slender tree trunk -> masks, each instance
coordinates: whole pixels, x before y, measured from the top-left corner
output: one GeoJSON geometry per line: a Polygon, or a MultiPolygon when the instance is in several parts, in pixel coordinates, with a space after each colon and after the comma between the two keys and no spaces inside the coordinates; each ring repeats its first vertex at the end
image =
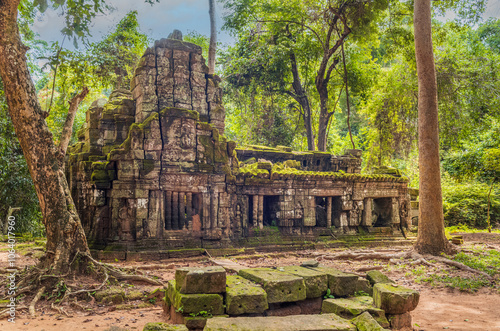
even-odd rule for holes
{"type": "Polygon", "coordinates": [[[350,122],[350,102],[349,98],[348,81],[348,77],[346,64],[344,48],[344,43],[342,43],[341,49],[342,53],[342,57],[344,70],[344,81],[346,94],[347,114],[347,123],[350,139],[352,146],[353,149],[356,149],[355,144],[353,140],[351,127],[350,122]]]}
{"type": "Polygon", "coordinates": [[[328,98],[328,92],[326,87],[319,92],[320,100],[320,112],[318,124],[318,135],[317,140],[318,138],[317,146],[319,151],[326,151],[327,145],[327,131],[329,122],[332,115],[328,111],[328,104],[327,106],[328,98]]]}
{"type": "Polygon", "coordinates": [[[445,236],[441,184],[440,171],[438,121],[437,86],[432,41],[431,14],[430,0],[415,0],[414,7],[414,32],[418,82],[418,121],[419,143],[419,190],[419,221],[417,241],[414,248],[419,252],[436,255],[447,251],[450,245],[445,236]]]}
{"type": "Polygon", "coordinates": [[[487,198],[487,220],[488,232],[490,233],[492,232],[490,214],[491,198],[491,194],[492,190],[497,178],[495,177],[494,177],[490,186],[490,187],[487,198]]]}
{"type": "Polygon", "coordinates": [[[2,231],[3,235],[7,235],[8,233],[9,222],[9,218],[12,217],[13,213],[21,210],[21,207],[9,207],[6,219],[5,218],[5,222],[2,227],[2,231]]]}
{"type": "Polygon", "coordinates": [[[59,156],[62,161],[66,153],[73,130],[73,126],[76,113],[80,104],[85,98],[89,91],[88,87],[85,86],[80,93],[74,96],[70,101],[70,105],[66,119],[61,136],[59,146],[59,156]]]}
{"type": "Polygon", "coordinates": [[[216,53],[217,35],[216,27],[215,8],[214,0],[209,0],[209,5],[210,27],[210,42],[209,47],[208,60],[209,74],[214,74],[215,70],[215,57],[216,53]]]}
{"type": "Polygon", "coordinates": [[[54,273],[63,273],[67,271],[77,252],[89,253],[85,235],[68,188],[67,182],[58,160],[58,151],[53,141],[52,136],[45,121],[45,114],[42,110],[36,96],[36,92],[27,67],[26,53],[27,47],[22,44],[18,29],[17,20],[19,0],[0,0],[0,74],[4,84],[4,88],[10,115],[33,181],[41,207],[47,237],[46,256],[42,259],[40,267],[52,269],[54,273]]]}
{"type": "Polygon", "coordinates": [[[308,97],[305,92],[303,88],[301,83],[296,60],[295,54],[291,51],[290,57],[293,79],[292,87],[294,91],[294,95],[293,96],[297,102],[301,105],[303,112],[303,116],[304,124],[306,131],[307,140],[308,146],[308,150],[315,151],[314,142],[314,136],[312,126],[312,114],[308,97]]]}

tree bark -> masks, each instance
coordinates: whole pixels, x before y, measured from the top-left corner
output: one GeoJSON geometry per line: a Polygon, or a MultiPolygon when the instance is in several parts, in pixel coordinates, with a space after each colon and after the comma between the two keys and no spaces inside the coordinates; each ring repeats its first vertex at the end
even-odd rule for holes
{"type": "Polygon", "coordinates": [[[418,235],[415,249],[420,253],[437,255],[448,250],[450,245],[445,236],[441,185],[440,170],[438,122],[437,86],[432,41],[431,14],[430,0],[415,0],[414,7],[414,34],[418,81],[418,102],[419,164],[419,218],[418,235]]]}
{"type": "Polygon", "coordinates": [[[59,157],[61,161],[66,153],[73,130],[73,126],[76,113],[80,104],[84,99],[89,92],[89,88],[85,86],[80,93],[74,96],[70,101],[70,105],[66,119],[60,139],[59,148],[59,157]]]}
{"type": "Polygon", "coordinates": [[[7,216],[4,223],[2,227],[2,231],[3,235],[7,235],[8,233],[9,222],[9,218],[12,217],[13,213],[21,210],[21,207],[9,207],[8,211],[7,216]]]}
{"type": "Polygon", "coordinates": [[[209,0],[209,5],[210,27],[210,39],[208,56],[208,60],[209,74],[214,74],[215,70],[215,57],[216,53],[217,35],[216,28],[215,7],[214,0],[209,0]]]}
{"type": "Polygon", "coordinates": [[[46,254],[40,263],[40,268],[49,268],[55,273],[63,273],[67,272],[77,252],[89,253],[85,235],[68,188],[67,182],[58,159],[58,150],[53,141],[52,136],[45,121],[45,115],[38,102],[35,89],[29,73],[25,54],[27,47],[21,43],[17,22],[19,0],[0,0],[0,74],[4,84],[4,89],[11,118],[31,175],[41,207],[47,238],[46,254]]]}
{"type": "Polygon", "coordinates": [[[303,88],[300,78],[298,69],[297,64],[295,53],[291,52],[290,55],[291,66],[293,79],[292,87],[294,91],[293,97],[300,105],[302,107],[304,124],[306,130],[306,134],[308,146],[308,150],[313,151],[315,150],[314,143],[314,136],[312,126],[312,115],[308,96],[303,88]]]}

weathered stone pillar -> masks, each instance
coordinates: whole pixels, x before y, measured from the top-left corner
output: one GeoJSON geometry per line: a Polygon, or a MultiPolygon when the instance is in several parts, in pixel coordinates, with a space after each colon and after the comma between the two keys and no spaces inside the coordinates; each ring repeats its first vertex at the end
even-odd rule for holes
{"type": "Polygon", "coordinates": [[[398,198],[391,198],[392,209],[391,212],[391,223],[394,224],[400,224],[399,207],[399,205],[398,198]]]}
{"type": "Polygon", "coordinates": [[[258,195],[253,195],[252,197],[253,201],[252,220],[253,227],[254,226],[258,226],[258,218],[259,202],[258,195]]]}
{"type": "Polygon", "coordinates": [[[364,206],[362,220],[362,225],[365,226],[371,227],[372,225],[372,213],[373,199],[369,198],[365,198],[364,201],[364,206]]]}
{"type": "Polygon", "coordinates": [[[184,192],[180,192],[179,195],[179,229],[184,229],[182,228],[186,227],[186,205],[185,194],[184,192]]]}
{"type": "Polygon", "coordinates": [[[187,194],[186,192],[186,228],[190,230],[192,230],[192,216],[193,208],[192,197],[192,193],[188,192],[187,194]]]}
{"type": "Polygon", "coordinates": [[[214,229],[219,228],[218,219],[218,206],[219,198],[217,193],[213,192],[212,191],[211,196],[210,212],[211,218],[211,228],[214,229]]]}
{"type": "Polygon", "coordinates": [[[327,196],[326,203],[327,222],[327,228],[330,228],[332,225],[332,196],[328,197],[327,196]]]}
{"type": "Polygon", "coordinates": [[[179,196],[178,192],[172,192],[172,229],[174,230],[178,230],[179,228],[179,196]]]}
{"type": "Polygon", "coordinates": [[[203,193],[203,204],[202,208],[203,208],[202,216],[203,220],[202,225],[202,229],[207,230],[211,228],[211,224],[210,203],[210,194],[210,192],[203,193]]]}
{"type": "Polygon", "coordinates": [[[171,230],[172,228],[172,193],[171,191],[167,191],[166,193],[165,191],[165,229],[167,230],[171,230]]]}
{"type": "Polygon", "coordinates": [[[264,200],[264,196],[260,195],[258,197],[258,225],[260,229],[263,229],[263,224],[264,200]]]}

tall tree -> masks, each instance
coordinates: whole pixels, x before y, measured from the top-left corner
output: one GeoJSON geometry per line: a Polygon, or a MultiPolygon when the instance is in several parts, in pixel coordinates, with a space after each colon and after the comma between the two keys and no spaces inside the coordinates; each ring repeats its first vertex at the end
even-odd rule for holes
{"type": "Polygon", "coordinates": [[[418,252],[437,255],[448,250],[450,245],[445,236],[440,171],[438,111],[437,86],[432,39],[431,12],[430,0],[415,0],[414,7],[414,28],[415,48],[418,82],[418,101],[419,165],[420,184],[419,201],[419,224],[417,241],[414,247],[418,252]]]}
{"type": "Polygon", "coordinates": [[[216,20],[215,11],[215,5],[214,0],[209,0],[209,5],[210,27],[210,40],[208,58],[208,62],[209,74],[214,74],[215,70],[215,61],[217,42],[216,20]]]}
{"type": "Polygon", "coordinates": [[[59,154],[45,120],[46,114],[41,108],[37,98],[36,91],[27,66],[26,55],[27,47],[22,43],[19,33],[17,19],[20,0],[1,0],[0,5],[0,74],[4,85],[4,89],[10,115],[33,181],[41,207],[47,238],[46,254],[41,263],[41,267],[50,269],[56,273],[65,273],[70,267],[77,253],[89,253],[85,235],[78,215],[76,211],[58,155],[59,154]]]}

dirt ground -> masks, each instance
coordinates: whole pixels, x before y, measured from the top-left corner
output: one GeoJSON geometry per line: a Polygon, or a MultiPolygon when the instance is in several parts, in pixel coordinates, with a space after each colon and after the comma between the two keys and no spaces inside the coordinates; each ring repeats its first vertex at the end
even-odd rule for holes
{"type": "MultiPolygon", "coordinates": [[[[306,260],[317,259],[320,263],[346,271],[359,272],[360,268],[377,266],[398,284],[416,289],[421,293],[419,305],[412,313],[414,330],[460,330],[464,331],[475,330],[500,330],[500,291],[498,281],[493,287],[485,287],[474,293],[467,293],[437,285],[432,286],[427,282],[417,281],[422,272],[435,273],[444,271],[451,274],[470,278],[471,274],[443,265],[433,269],[407,265],[389,264],[383,261],[356,261],[328,260],[325,256],[339,251],[337,249],[254,255],[230,257],[231,260],[248,267],[268,267],[288,265],[297,265],[306,260]]],[[[147,322],[163,322],[167,319],[163,312],[160,301],[147,307],[133,308],[143,303],[140,301],[128,302],[129,306],[125,311],[114,305],[101,305],[90,299],[77,301],[78,307],[66,303],[62,306],[67,315],[51,309],[50,304],[43,299],[37,304],[37,317],[33,319],[29,318],[27,307],[34,293],[30,293],[20,302],[17,310],[15,323],[10,323],[5,319],[0,320],[0,330],[22,330],[51,331],[76,329],[121,331],[126,330],[142,330],[147,322]]],[[[163,282],[174,278],[175,268],[183,266],[203,266],[212,265],[207,256],[182,260],[173,260],[138,262],[122,262],[113,264],[122,267],[133,267],[145,274],[157,276],[163,282]]],[[[469,234],[464,237],[466,242],[463,248],[468,249],[481,245],[500,251],[500,234],[469,234]]],[[[19,266],[36,264],[39,248],[27,247],[20,250],[16,263],[19,266]]],[[[0,243],[0,272],[5,272],[7,265],[6,243],[0,243]]],[[[156,287],[135,282],[132,288],[148,293],[156,287]]],[[[401,250],[407,250],[409,247],[378,247],[376,251],[391,253],[401,250]]],[[[75,279],[74,283],[83,283],[87,286],[92,286],[89,280],[75,279]]],[[[3,286],[0,293],[6,293],[3,286]]],[[[6,280],[6,274],[0,274],[6,280]]]]}

